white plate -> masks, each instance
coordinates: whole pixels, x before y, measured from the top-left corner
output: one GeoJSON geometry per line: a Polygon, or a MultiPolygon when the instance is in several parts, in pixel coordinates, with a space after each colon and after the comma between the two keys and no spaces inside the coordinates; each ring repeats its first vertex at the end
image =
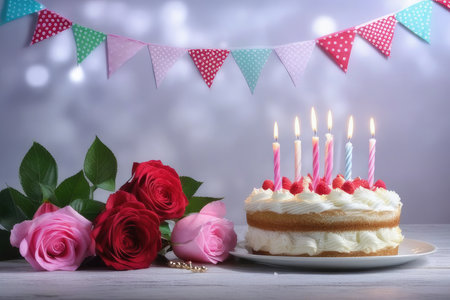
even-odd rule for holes
{"type": "Polygon", "coordinates": [[[410,239],[405,239],[399,246],[399,255],[383,256],[349,257],[303,257],[281,256],[255,255],[245,247],[245,242],[241,242],[236,246],[235,250],[230,252],[233,256],[254,261],[262,264],[293,267],[315,268],[328,269],[359,269],[385,267],[399,265],[412,261],[436,251],[436,247],[429,243],[422,241],[410,239]]]}

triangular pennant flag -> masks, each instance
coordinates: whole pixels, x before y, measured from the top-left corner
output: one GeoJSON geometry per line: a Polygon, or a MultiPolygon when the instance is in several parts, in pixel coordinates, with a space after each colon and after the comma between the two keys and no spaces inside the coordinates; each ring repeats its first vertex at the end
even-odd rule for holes
{"type": "Polygon", "coordinates": [[[328,35],[317,39],[317,43],[336,63],[344,72],[347,72],[347,69],[351,51],[356,32],[354,28],[350,28],[345,30],[328,35]]]}
{"type": "Polygon", "coordinates": [[[433,0],[436,2],[440,4],[448,9],[450,9],[450,0],[433,0]]]}
{"type": "Polygon", "coordinates": [[[252,94],[255,88],[261,72],[263,68],[266,63],[268,58],[272,51],[272,49],[263,48],[265,49],[243,49],[233,50],[232,54],[236,62],[245,78],[250,89],[252,94]]]}
{"type": "Polygon", "coordinates": [[[219,70],[228,56],[230,51],[222,49],[191,49],[187,51],[193,60],[206,84],[207,84],[210,88],[216,75],[219,70]]]}
{"type": "Polygon", "coordinates": [[[382,53],[389,58],[391,51],[391,45],[393,38],[395,26],[397,21],[394,16],[389,16],[385,18],[380,19],[357,29],[358,34],[369,42],[375,47],[382,53]]]}
{"type": "Polygon", "coordinates": [[[3,7],[2,12],[2,17],[0,21],[0,24],[6,23],[11,21],[22,17],[39,11],[45,8],[42,4],[36,1],[32,0],[6,0],[3,7]]]}
{"type": "Polygon", "coordinates": [[[107,54],[108,74],[108,78],[119,68],[127,61],[135,55],[145,44],[142,42],[120,36],[107,34],[107,54]]]}
{"type": "Polygon", "coordinates": [[[313,50],[315,45],[315,41],[314,40],[308,41],[294,43],[280,46],[274,49],[275,51],[288,72],[295,86],[300,82],[300,79],[310,59],[313,50]]]}
{"type": "Polygon", "coordinates": [[[401,11],[395,15],[395,18],[402,24],[418,36],[424,40],[429,43],[430,41],[430,37],[431,29],[430,25],[431,21],[432,7],[431,1],[425,0],[409,7],[401,11]]]}
{"type": "Polygon", "coordinates": [[[55,35],[70,28],[72,26],[72,22],[56,13],[47,9],[45,9],[38,12],[38,21],[32,38],[31,45],[32,45],[55,35]]]}
{"type": "Polygon", "coordinates": [[[156,84],[157,89],[164,79],[167,73],[180,57],[186,53],[186,49],[182,48],[149,44],[148,47],[152,61],[153,68],[156,84]]]}
{"type": "Polygon", "coordinates": [[[96,48],[106,39],[106,34],[94,30],[86,27],[81,26],[77,24],[73,24],[72,28],[76,44],[77,50],[77,63],[79,64],[96,48]]]}

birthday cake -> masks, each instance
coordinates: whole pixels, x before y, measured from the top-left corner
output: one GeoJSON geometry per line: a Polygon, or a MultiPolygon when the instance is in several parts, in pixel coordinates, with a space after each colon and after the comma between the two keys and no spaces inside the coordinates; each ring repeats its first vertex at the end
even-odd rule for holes
{"type": "Polygon", "coordinates": [[[398,254],[398,247],[403,239],[399,224],[402,205],[399,195],[393,191],[387,190],[385,184],[380,180],[370,187],[368,181],[358,178],[346,181],[339,174],[329,186],[321,179],[313,191],[310,177],[305,176],[293,184],[284,176],[281,190],[274,191],[274,185],[272,181],[266,180],[261,188],[255,188],[245,201],[245,207],[248,226],[246,238],[247,245],[255,254],[293,256],[365,256],[394,255],[398,254]]]}

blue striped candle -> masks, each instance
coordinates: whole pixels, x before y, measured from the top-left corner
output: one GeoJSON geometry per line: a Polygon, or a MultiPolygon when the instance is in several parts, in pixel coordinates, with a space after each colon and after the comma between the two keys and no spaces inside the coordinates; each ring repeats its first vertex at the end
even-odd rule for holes
{"type": "Polygon", "coordinates": [[[348,123],[348,141],[345,146],[345,180],[347,181],[352,179],[352,154],[353,146],[351,142],[351,140],[353,133],[353,116],[350,116],[348,123]]]}

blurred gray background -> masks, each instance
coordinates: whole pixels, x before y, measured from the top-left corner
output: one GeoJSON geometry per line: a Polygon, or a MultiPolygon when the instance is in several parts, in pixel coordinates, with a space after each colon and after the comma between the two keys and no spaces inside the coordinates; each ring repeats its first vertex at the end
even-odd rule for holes
{"type": "MultiPolygon", "coordinates": [[[[316,106],[323,154],[327,110],[331,109],[334,115],[335,155],[335,173],[343,172],[347,117],[353,113],[355,120],[353,175],[367,177],[369,118],[375,117],[377,132],[376,178],[384,179],[388,187],[398,192],[404,204],[402,223],[450,223],[449,145],[450,11],[433,3],[431,46],[427,44],[400,25],[396,27],[391,58],[387,59],[362,38],[356,37],[347,76],[319,49],[315,49],[301,85],[294,87],[284,67],[272,52],[252,96],[238,67],[230,55],[218,74],[211,89],[206,86],[189,56],[185,55],[170,71],[160,89],[156,89],[148,51],[144,48],[107,81],[104,43],[82,63],[81,68],[76,68],[76,50],[71,29],[28,48],[37,17],[28,16],[0,26],[0,182],[19,188],[18,171],[21,160],[33,141],[43,144],[58,161],[60,181],[82,169],[85,152],[97,134],[116,154],[119,164],[117,187],[129,178],[133,161],[159,159],[175,168],[180,175],[187,175],[206,182],[198,193],[209,196],[224,196],[229,218],[237,224],[245,223],[244,201],[252,189],[273,176],[272,159],[273,121],[279,121],[282,175],[294,177],[294,118],[297,114],[301,120],[304,172],[311,172],[311,141],[310,108],[316,106]]],[[[108,33],[123,35],[147,42],[187,47],[228,47],[269,46],[310,39],[368,21],[402,9],[418,1],[382,0],[358,1],[354,0],[274,1],[105,1],[99,0],[73,1],[41,0],[44,5],[77,23],[108,33]]],[[[108,193],[96,193],[97,199],[106,201],[108,193]]]]}

